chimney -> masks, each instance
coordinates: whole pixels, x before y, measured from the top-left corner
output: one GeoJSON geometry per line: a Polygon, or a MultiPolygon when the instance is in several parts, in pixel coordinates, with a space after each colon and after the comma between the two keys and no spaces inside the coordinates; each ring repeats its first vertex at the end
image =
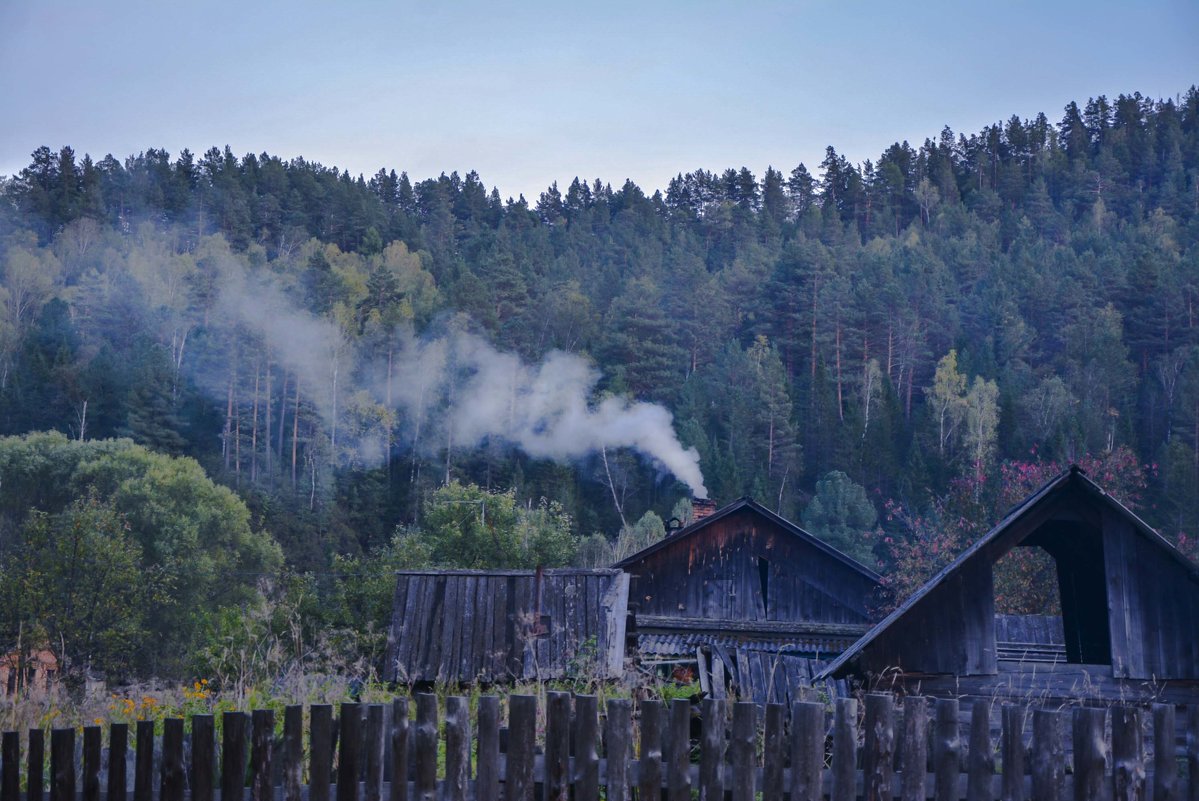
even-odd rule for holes
{"type": "Polygon", "coordinates": [[[693,523],[710,516],[716,511],[717,507],[716,502],[710,499],[705,499],[693,498],[692,502],[693,510],[693,523]]]}

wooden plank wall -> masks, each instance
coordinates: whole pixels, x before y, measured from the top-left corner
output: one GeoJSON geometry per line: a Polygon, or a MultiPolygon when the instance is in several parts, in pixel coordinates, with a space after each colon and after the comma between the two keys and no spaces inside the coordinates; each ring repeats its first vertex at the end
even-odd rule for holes
{"type": "Polygon", "coordinates": [[[717,520],[625,567],[633,575],[630,601],[638,614],[733,620],[762,620],[800,622],[858,623],[867,621],[878,586],[868,576],[747,509],[717,520]]]}
{"type": "Polygon", "coordinates": [[[628,576],[619,570],[545,570],[539,574],[534,571],[427,571],[398,573],[385,675],[390,680],[405,682],[433,681],[467,683],[483,681],[559,678],[573,671],[600,678],[613,678],[622,675],[628,598],[628,576]]]}

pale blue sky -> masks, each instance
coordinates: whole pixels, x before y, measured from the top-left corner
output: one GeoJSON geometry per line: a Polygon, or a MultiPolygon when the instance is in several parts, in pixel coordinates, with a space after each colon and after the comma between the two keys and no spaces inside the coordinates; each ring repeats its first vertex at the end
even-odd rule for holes
{"type": "Polygon", "coordinates": [[[121,157],[152,146],[201,153],[211,145],[313,160],[370,175],[382,166],[407,171],[416,180],[452,170],[475,170],[506,197],[522,192],[532,200],[554,179],[563,185],[576,175],[618,183],[629,177],[650,192],[681,171],[747,166],[758,175],[770,164],[787,172],[802,160],[815,172],[828,143],[857,163],[903,138],[918,144],[947,125],[966,134],[1014,113],[1027,118],[1043,110],[1056,123],[1067,101],[1137,91],[1155,97],[1177,95],[1199,80],[1199,4],[1193,0],[989,2],[930,0],[926,2],[576,2],[225,2],[0,0],[0,175],[20,170],[38,145],[121,157]]]}

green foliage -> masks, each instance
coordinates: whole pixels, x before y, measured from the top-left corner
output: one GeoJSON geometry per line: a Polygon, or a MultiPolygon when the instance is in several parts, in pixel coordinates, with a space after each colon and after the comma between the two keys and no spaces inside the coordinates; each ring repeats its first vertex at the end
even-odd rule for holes
{"type": "Polygon", "coordinates": [[[844,553],[868,565],[873,564],[873,541],[877,519],[877,512],[862,486],[854,482],[842,471],[831,471],[816,483],[816,492],[803,514],[803,525],[808,531],[844,553]]]}
{"type": "MultiPolygon", "coordinates": [[[[251,528],[248,510],[232,491],[214,484],[195,461],[153,453],[126,440],[74,442],[57,433],[0,438],[0,525],[9,530],[22,530],[35,537],[46,531],[64,532],[87,521],[84,512],[123,534],[113,545],[114,566],[135,557],[141,574],[130,614],[135,627],[144,625],[156,639],[154,648],[141,648],[135,655],[139,669],[177,670],[208,615],[258,599],[258,579],[277,570],[282,560],[278,546],[269,535],[251,528]]],[[[12,643],[21,620],[10,618],[4,626],[12,643]]],[[[96,552],[108,540],[79,541],[96,552]]],[[[47,559],[62,552],[44,552],[47,559]]]]}

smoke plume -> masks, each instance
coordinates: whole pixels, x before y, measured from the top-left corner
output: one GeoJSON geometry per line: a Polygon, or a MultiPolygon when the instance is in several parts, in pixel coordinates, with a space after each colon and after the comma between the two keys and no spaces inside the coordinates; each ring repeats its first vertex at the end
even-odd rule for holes
{"type": "Polygon", "coordinates": [[[462,331],[449,331],[438,336],[419,337],[409,330],[397,336],[386,364],[362,363],[338,325],[297,308],[271,280],[249,274],[238,264],[230,265],[221,302],[224,312],[262,338],[279,362],[297,377],[306,398],[320,414],[337,448],[352,447],[364,458],[375,461],[384,457],[387,448],[377,437],[351,442],[344,426],[339,433],[340,401],[357,377],[379,404],[390,398],[392,410],[398,412],[409,444],[423,453],[474,448],[486,440],[503,440],[533,457],[573,462],[605,449],[631,448],[671,473],[701,499],[707,496],[695,448],[684,448],[674,434],[672,414],[660,405],[611,396],[593,402],[600,372],[578,355],[553,350],[537,365],[526,364],[518,355],[501,352],[480,336],[462,331]]]}

